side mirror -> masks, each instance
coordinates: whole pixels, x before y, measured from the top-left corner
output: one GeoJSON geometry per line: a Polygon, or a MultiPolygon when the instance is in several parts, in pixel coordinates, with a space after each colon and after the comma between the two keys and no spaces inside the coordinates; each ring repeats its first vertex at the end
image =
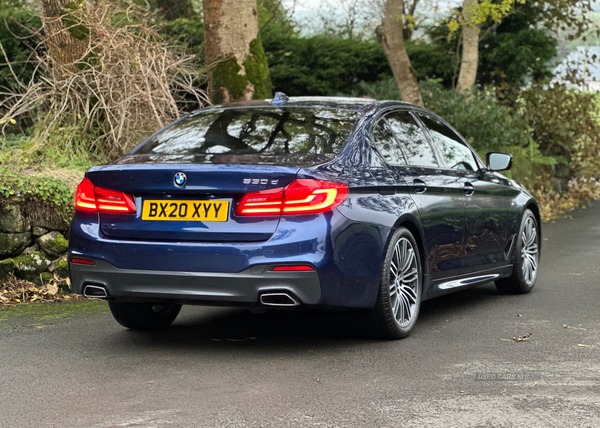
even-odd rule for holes
{"type": "Polygon", "coordinates": [[[486,154],[487,165],[488,169],[492,171],[501,171],[508,170],[511,168],[513,160],[512,155],[501,153],[492,152],[486,154]]]}

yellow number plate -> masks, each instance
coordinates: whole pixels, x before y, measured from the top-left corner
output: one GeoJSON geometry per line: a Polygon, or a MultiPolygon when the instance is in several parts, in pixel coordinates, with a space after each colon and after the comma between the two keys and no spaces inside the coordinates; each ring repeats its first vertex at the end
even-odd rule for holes
{"type": "Polygon", "coordinates": [[[142,220],[169,220],[174,221],[178,220],[185,221],[217,221],[224,222],[228,220],[229,201],[176,201],[154,200],[145,200],[143,204],[142,216],[142,220]]]}

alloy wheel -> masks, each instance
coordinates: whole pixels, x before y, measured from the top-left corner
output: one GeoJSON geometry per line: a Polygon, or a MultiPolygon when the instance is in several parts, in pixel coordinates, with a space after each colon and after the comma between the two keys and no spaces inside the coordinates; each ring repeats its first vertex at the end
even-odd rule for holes
{"type": "Polygon", "coordinates": [[[418,294],[420,292],[416,254],[410,241],[406,238],[402,238],[396,243],[390,265],[390,282],[389,286],[390,300],[393,315],[397,323],[402,327],[408,326],[411,322],[417,311],[418,294]]]}
{"type": "Polygon", "coordinates": [[[539,257],[538,234],[535,220],[530,216],[526,221],[521,237],[522,241],[522,247],[521,252],[523,276],[527,284],[530,285],[534,283],[537,275],[539,257]]]}

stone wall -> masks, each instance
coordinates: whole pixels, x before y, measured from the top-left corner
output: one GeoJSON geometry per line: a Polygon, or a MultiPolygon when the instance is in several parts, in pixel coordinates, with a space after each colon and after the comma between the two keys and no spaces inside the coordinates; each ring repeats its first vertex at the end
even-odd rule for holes
{"type": "MultiPolygon", "coordinates": [[[[67,258],[68,242],[64,235],[68,232],[68,226],[64,220],[50,216],[36,215],[36,208],[31,206],[25,207],[22,203],[4,201],[0,206],[0,284],[8,273],[13,272],[16,277],[40,285],[49,281],[54,278],[56,274],[63,278],[68,278],[68,267],[67,258]]],[[[41,212],[45,209],[40,206],[37,212],[41,212]]]]}

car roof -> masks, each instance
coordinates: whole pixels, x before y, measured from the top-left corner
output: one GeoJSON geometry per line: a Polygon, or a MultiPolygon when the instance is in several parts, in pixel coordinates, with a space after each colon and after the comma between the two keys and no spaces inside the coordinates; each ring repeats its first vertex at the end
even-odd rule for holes
{"type": "Polygon", "coordinates": [[[212,106],[207,108],[230,108],[261,107],[316,107],[338,109],[357,111],[364,111],[377,105],[394,103],[393,104],[411,106],[411,104],[398,101],[381,101],[370,98],[348,97],[324,97],[320,96],[310,97],[291,97],[284,103],[274,105],[271,103],[272,99],[245,101],[212,106]]]}

